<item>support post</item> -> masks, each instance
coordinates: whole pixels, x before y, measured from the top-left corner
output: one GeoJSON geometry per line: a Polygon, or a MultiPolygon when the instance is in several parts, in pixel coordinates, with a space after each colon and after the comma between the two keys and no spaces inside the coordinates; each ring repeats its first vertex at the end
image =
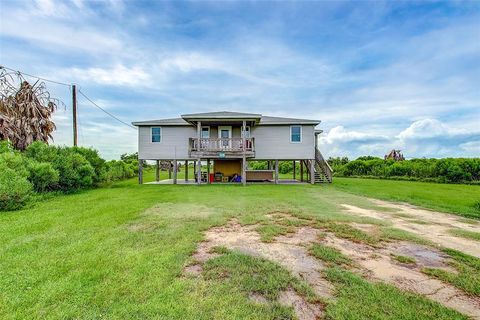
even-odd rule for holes
{"type": "Polygon", "coordinates": [[[160,178],[160,161],[158,160],[156,160],[156,182],[159,182],[160,178]]]}
{"type": "Polygon", "coordinates": [[[185,176],[185,181],[188,181],[188,160],[186,160],[185,163],[185,168],[184,172],[185,176]]]}
{"type": "Polygon", "coordinates": [[[138,182],[139,184],[143,184],[143,162],[140,158],[138,161],[138,182]]]}
{"type": "Polygon", "coordinates": [[[303,182],[304,180],[304,171],[303,164],[303,160],[300,160],[300,181],[303,182]]]}
{"type": "Polygon", "coordinates": [[[195,159],[193,162],[193,176],[195,181],[195,177],[197,173],[196,165],[197,163],[195,159]]]}
{"type": "Polygon", "coordinates": [[[207,183],[210,184],[210,167],[211,163],[210,159],[207,159],[207,183]]]}
{"type": "Polygon", "coordinates": [[[315,183],[315,164],[314,160],[310,160],[310,183],[313,184],[315,183]]]}
{"type": "Polygon", "coordinates": [[[293,164],[293,180],[296,180],[296,162],[294,159],[293,164]]]}
{"type": "Polygon", "coordinates": [[[178,162],[175,160],[173,164],[173,184],[177,184],[177,180],[178,166],[178,162]]]}
{"type": "Polygon", "coordinates": [[[246,183],[246,136],[245,138],[246,132],[246,121],[244,120],[242,124],[242,149],[243,153],[242,164],[242,183],[245,187],[246,183]]]}
{"type": "MultiPolygon", "coordinates": [[[[201,149],[200,147],[201,129],[201,121],[198,121],[197,124],[197,142],[198,142],[197,146],[199,153],[201,149]]],[[[197,178],[197,182],[199,186],[201,183],[201,158],[198,158],[197,178]]]]}
{"type": "Polygon", "coordinates": [[[77,108],[76,89],[76,85],[72,85],[72,99],[73,125],[73,145],[76,146],[77,146],[78,135],[77,132],[77,108]]]}
{"type": "Polygon", "coordinates": [[[170,160],[168,163],[168,169],[169,179],[172,179],[172,164],[170,160]]]}
{"type": "Polygon", "coordinates": [[[279,160],[277,160],[279,159],[275,160],[275,184],[278,184],[279,180],[279,160]]]}

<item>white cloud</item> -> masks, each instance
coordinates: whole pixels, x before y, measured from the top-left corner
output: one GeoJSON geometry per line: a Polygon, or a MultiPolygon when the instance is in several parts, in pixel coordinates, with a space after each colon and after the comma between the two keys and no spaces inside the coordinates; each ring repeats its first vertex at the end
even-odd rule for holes
{"type": "Polygon", "coordinates": [[[398,138],[402,140],[415,139],[422,139],[435,137],[448,134],[447,128],[444,124],[439,121],[435,119],[423,119],[414,122],[407,128],[398,134],[398,138]]]}
{"type": "Polygon", "coordinates": [[[59,71],[62,74],[68,74],[71,79],[76,79],[77,82],[84,82],[82,83],[93,82],[108,86],[135,86],[148,84],[151,80],[151,76],[141,67],[138,66],[128,67],[118,64],[110,68],[100,68],[94,67],[85,69],[75,68],[59,71]]]}

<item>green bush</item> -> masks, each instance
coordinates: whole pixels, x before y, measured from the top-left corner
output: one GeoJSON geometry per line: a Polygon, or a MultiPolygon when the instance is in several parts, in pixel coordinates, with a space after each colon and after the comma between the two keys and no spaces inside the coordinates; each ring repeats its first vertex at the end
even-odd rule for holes
{"type": "Polygon", "coordinates": [[[67,148],[61,148],[59,152],[58,156],[55,160],[54,167],[59,173],[59,181],[58,185],[60,190],[67,192],[74,191],[83,188],[89,187],[93,185],[93,181],[95,174],[93,167],[90,164],[83,156],[67,148]]]}
{"type": "Polygon", "coordinates": [[[14,150],[13,146],[10,141],[6,140],[1,140],[0,143],[0,154],[3,153],[12,153],[14,150]]]}
{"type": "Polygon", "coordinates": [[[434,159],[416,159],[401,161],[385,160],[368,156],[364,156],[353,161],[348,161],[348,159],[330,158],[328,162],[334,165],[334,175],[339,176],[372,177],[408,180],[429,181],[449,183],[480,183],[480,158],[456,158],[434,159]]]}
{"type": "Polygon", "coordinates": [[[4,153],[0,153],[0,170],[3,170],[7,168],[13,170],[19,175],[23,177],[28,177],[28,160],[23,157],[20,153],[8,152],[4,153]]]}
{"type": "Polygon", "coordinates": [[[31,161],[28,168],[29,172],[28,180],[33,184],[33,187],[36,192],[44,192],[54,190],[57,188],[59,180],[59,172],[53,168],[53,166],[49,163],[42,163],[34,161],[31,161]]]}
{"type": "Polygon", "coordinates": [[[107,170],[106,161],[100,157],[97,150],[81,147],[73,147],[73,151],[83,156],[90,164],[93,167],[95,174],[93,178],[93,183],[96,184],[103,182],[106,178],[107,170]]]}
{"type": "Polygon", "coordinates": [[[135,174],[135,167],[133,164],[129,163],[125,163],[125,162],[121,160],[115,161],[117,160],[114,160],[107,162],[108,171],[107,172],[107,177],[108,181],[112,181],[124,179],[133,177],[135,174]]]}
{"type": "Polygon", "coordinates": [[[17,173],[13,170],[9,168],[2,168],[0,171],[0,210],[15,210],[21,208],[28,200],[31,194],[32,186],[30,182],[23,176],[17,173]]]}
{"type": "Polygon", "coordinates": [[[59,148],[54,146],[50,146],[43,142],[37,141],[29,145],[26,149],[24,153],[27,157],[36,161],[41,162],[48,162],[52,163],[58,158],[59,148]]]}

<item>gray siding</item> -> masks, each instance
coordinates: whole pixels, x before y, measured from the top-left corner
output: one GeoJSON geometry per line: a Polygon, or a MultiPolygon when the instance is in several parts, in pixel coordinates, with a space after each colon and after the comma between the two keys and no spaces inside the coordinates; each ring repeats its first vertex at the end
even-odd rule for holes
{"type": "Polygon", "coordinates": [[[161,142],[151,143],[151,127],[147,126],[141,126],[139,129],[139,159],[178,159],[180,160],[185,159],[189,159],[188,153],[189,145],[188,147],[189,138],[197,136],[196,128],[185,126],[162,126],[162,133],[161,142]]]}
{"type": "Polygon", "coordinates": [[[294,143],[290,142],[290,125],[278,126],[258,126],[252,128],[252,135],[255,139],[255,158],[261,160],[272,160],[277,159],[281,160],[310,159],[315,159],[314,146],[315,148],[314,125],[302,125],[302,143],[294,143]]]}
{"type": "MultiPolygon", "coordinates": [[[[315,157],[314,150],[314,125],[302,125],[302,143],[294,143],[290,142],[290,125],[272,125],[270,126],[257,126],[251,128],[251,136],[255,138],[255,158],[261,160],[276,160],[312,159],[315,157]]],[[[196,128],[192,126],[160,126],[162,129],[162,135],[161,142],[157,143],[151,143],[151,126],[139,126],[139,145],[138,147],[140,159],[163,159],[167,160],[175,158],[179,160],[190,159],[188,155],[188,147],[189,138],[197,136],[196,128]]],[[[214,139],[218,137],[217,127],[211,126],[210,137],[214,139]]],[[[240,127],[234,126],[232,132],[233,137],[240,137],[240,127]]]]}

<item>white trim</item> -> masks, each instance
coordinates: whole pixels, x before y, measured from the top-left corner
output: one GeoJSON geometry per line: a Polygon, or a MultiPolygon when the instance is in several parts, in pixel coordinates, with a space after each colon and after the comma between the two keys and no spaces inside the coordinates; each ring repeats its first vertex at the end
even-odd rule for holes
{"type": "Polygon", "coordinates": [[[201,138],[210,138],[211,129],[210,126],[201,126],[201,138]],[[209,129],[208,130],[208,137],[203,137],[202,135],[204,127],[205,128],[209,129]]]}
{"type": "MultiPolygon", "coordinates": [[[[244,127],[246,128],[246,132],[248,132],[248,136],[245,136],[245,138],[251,138],[251,127],[249,126],[244,127]]],[[[243,130],[241,126],[241,131],[243,130]]],[[[243,134],[242,132],[242,136],[243,138],[243,134]]]]}
{"type": "Polygon", "coordinates": [[[162,127],[158,126],[152,126],[154,127],[150,127],[150,143],[161,143],[162,141],[162,127]],[[158,128],[160,131],[159,136],[160,134],[160,141],[156,142],[158,141],[152,141],[153,135],[153,130],[154,128],[158,128]]]}
{"type": "Polygon", "coordinates": [[[222,130],[228,130],[229,132],[229,137],[227,138],[231,139],[232,137],[232,126],[218,126],[218,136],[219,140],[221,138],[221,134],[222,130]]]}
{"type": "Polygon", "coordinates": [[[303,130],[302,125],[291,125],[290,128],[290,143],[302,143],[303,130]],[[300,141],[292,141],[292,128],[294,127],[299,127],[300,129],[300,141]]]}
{"type": "MultiPolygon", "coordinates": [[[[232,126],[218,126],[218,138],[220,139],[222,138],[221,135],[222,130],[227,130],[229,131],[229,135],[228,139],[231,139],[232,137],[232,126]]],[[[228,147],[231,148],[232,144],[231,145],[231,140],[228,140],[228,147]]]]}

